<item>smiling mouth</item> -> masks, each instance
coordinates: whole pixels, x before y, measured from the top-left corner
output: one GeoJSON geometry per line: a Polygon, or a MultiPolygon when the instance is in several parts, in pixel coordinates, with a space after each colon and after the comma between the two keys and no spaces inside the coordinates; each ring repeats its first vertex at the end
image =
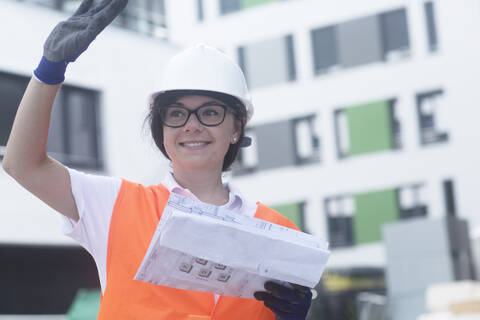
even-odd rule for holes
{"type": "Polygon", "coordinates": [[[183,142],[185,143],[180,143],[181,146],[188,147],[199,147],[204,146],[210,143],[211,142],[183,142]]]}

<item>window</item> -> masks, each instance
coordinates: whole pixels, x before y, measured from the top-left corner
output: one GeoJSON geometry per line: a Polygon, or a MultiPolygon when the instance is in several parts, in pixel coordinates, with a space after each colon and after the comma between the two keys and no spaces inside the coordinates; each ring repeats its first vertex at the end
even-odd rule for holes
{"type": "MultiPolygon", "coordinates": [[[[99,122],[98,115],[98,93],[94,91],[71,86],[64,84],[56,97],[52,112],[47,148],[48,154],[68,166],[100,170],[103,166],[100,153],[99,138],[100,134],[98,126],[99,122]]],[[[8,139],[17,109],[28,82],[29,78],[0,72],[0,155],[3,155],[4,149],[8,139]]]]}
{"type": "MultiPolygon", "coordinates": [[[[115,20],[113,24],[117,26],[145,34],[157,37],[164,38],[166,37],[165,7],[164,2],[166,0],[130,0],[125,9],[115,20]]],[[[81,0],[18,0],[21,1],[25,1],[53,8],[71,14],[79,7],[81,0]]],[[[96,3],[100,2],[97,0],[96,3]]]]}
{"type": "MultiPolygon", "coordinates": [[[[47,315],[66,315],[77,292],[80,288],[99,289],[100,285],[96,265],[90,254],[84,249],[78,246],[65,246],[41,245],[37,243],[31,245],[21,244],[11,244],[1,243],[0,248],[0,281],[2,288],[0,310],[3,319],[9,315],[16,315],[15,318],[32,319],[38,318],[51,319],[57,317],[47,315]],[[55,292],[55,299],[52,299],[52,292],[55,292]]],[[[61,317],[65,319],[86,319],[82,317],[61,317]]],[[[88,319],[95,319],[89,316],[88,310],[83,310],[88,319]]]]}
{"type": "Polygon", "coordinates": [[[400,124],[395,115],[395,100],[385,100],[346,108],[334,111],[337,147],[337,153],[339,158],[343,158],[368,153],[387,150],[397,149],[401,147],[400,124]]]}
{"type": "Polygon", "coordinates": [[[203,0],[197,0],[197,19],[200,23],[201,22],[204,20],[204,15],[203,0]]]}
{"type": "Polygon", "coordinates": [[[22,98],[24,92],[28,84],[29,79],[26,77],[0,72],[0,157],[3,157],[5,147],[12,128],[14,118],[19,104],[22,98]]]}
{"type": "Polygon", "coordinates": [[[400,187],[367,192],[350,195],[342,195],[330,197],[325,200],[325,211],[327,216],[330,244],[334,247],[342,247],[382,241],[381,231],[383,224],[402,219],[425,216],[427,213],[427,207],[424,193],[425,189],[422,184],[417,183],[400,187]]]}
{"type": "Polygon", "coordinates": [[[349,68],[376,62],[387,61],[395,59],[408,57],[410,48],[408,30],[406,9],[398,9],[391,11],[347,21],[334,25],[320,27],[311,31],[311,41],[312,41],[314,73],[318,75],[335,70],[339,68],[349,68]]]}
{"type": "Polygon", "coordinates": [[[382,46],[378,18],[377,16],[369,16],[367,17],[361,18],[345,22],[338,25],[338,35],[339,57],[342,67],[353,67],[374,62],[382,61],[382,46]]]}
{"type": "Polygon", "coordinates": [[[61,90],[57,96],[54,105],[52,113],[52,118],[47,149],[50,155],[66,165],[99,170],[103,167],[102,160],[100,155],[99,138],[100,133],[98,127],[99,121],[98,116],[98,93],[93,91],[70,86],[68,85],[63,85],[61,90]]]}
{"type": "Polygon", "coordinates": [[[388,60],[402,58],[409,55],[409,36],[408,31],[406,9],[400,9],[387,12],[381,14],[380,17],[382,33],[383,51],[383,59],[388,60]]]}
{"type": "Polygon", "coordinates": [[[237,11],[239,11],[241,8],[240,0],[220,0],[220,13],[222,14],[226,14],[231,13],[237,11]]]}
{"type": "Polygon", "coordinates": [[[234,174],[238,174],[251,173],[257,169],[258,165],[258,160],[257,141],[254,129],[249,128],[245,130],[245,136],[250,137],[252,141],[250,146],[245,148],[241,148],[239,150],[234,168],[234,174]]]}
{"type": "Polygon", "coordinates": [[[427,207],[425,199],[425,187],[420,184],[417,184],[409,186],[401,187],[397,189],[399,206],[400,208],[400,218],[405,219],[417,217],[423,217],[427,215],[427,207]]]}
{"type": "Polygon", "coordinates": [[[165,11],[164,0],[130,0],[125,9],[116,20],[115,23],[124,28],[146,34],[160,37],[165,36],[165,11]]]}
{"type": "Polygon", "coordinates": [[[258,169],[261,170],[270,169],[288,166],[292,166],[296,164],[296,156],[294,139],[294,135],[292,129],[292,125],[290,120],[281,121],[260,125],[255,127],[256,138],[257,142],[258,160],[258,169]]]}
{"type": "Polygon", "coordinates": [[[445,205],[446,215],[451,216],[456,216],[455,194],[454,189],[454,181],[450,179],[443,181],[443,189],[444,193],[445,205]]]}
{"type": "Polygon", "coordinates": [[[269,123],[249,128],[245,135],[252,137],[252,144],[250,147],[241,149],[237,159],[235,170],[234,174],[241,174],[250,173],[256,170],[262,170],[288,166],[302,165],[320,161],[320,142],[318,129],[319,127],[319,121],[315,114],[302,117],[269,123]]]}
{"type": "Polygon", "coordinates": [[[245,9],[251,8],[256,6],[274,2],[283,1],[281,0],[219,0],[220,2],[220,13],[223,14],[227,14],[231,13],[245,9]]]}
{"type": "Polygon", "coordinates": [[[309,116],[295,119],[293,119],[293,125],[295,140],[294,138],[296,150],[297,164],[302,164],[316,162],[320,160],[320,140],[318,131],[319,127],[319,118],[314,115],[309,116]]]}
{"type": "Polygon", "coordinates": [[[271,39],[266,40],[238,48],[238,56],[239,64],[243,71],[250,88],[256,88],[285,82],[294,81],[296,78],[296,72],[293,40],[293,36],[289,35],[284,37],[271,39]]]}
{"type": "Polygon", "coordinates": [[[420,141],[422,145],[445,142],[448,141],[448,134],[446,130],[448,119],[446,119],[444,107],[444,98],[442,89],[431,92],[417,95],[417,109],[420,131],[420,141]]]}
{"type": "Polygon", "coordinates": [[[427,31],[429,49],[432,53],[438,49],[438,42],[435,17],[435,12],[434,3],[430,1],[431,2],[426,2],[424,5],[425,16],[427,31]]]}
{"type": "Polygon", "coordinates": [[[339,67],[338,51],[336,39],[336,26],[329,26],[322,28],[316,29],[311,31],[311,35],[313,51],[314,64],[314,68],[315,74],[325,73],[339,67]]]}
{"type": "Polygon", "coordinates": [[[325,199],[325,210],[327,218],[329,239],[330,245],[334,248],[351,246],[354,244],[352,224],[353,217],[355,210],[355,204],[352,196],[338,196],[325,199]]]}
{"type": "Polygon", "coordinates": [[[279,212],[283,215],[289,219],[298,227],[303,231],[306,232],[305,226],[304,211],[304,203],[292,203],[288,204],[284,204],[273,206],[271,207],[275,210],[279,212]]]}

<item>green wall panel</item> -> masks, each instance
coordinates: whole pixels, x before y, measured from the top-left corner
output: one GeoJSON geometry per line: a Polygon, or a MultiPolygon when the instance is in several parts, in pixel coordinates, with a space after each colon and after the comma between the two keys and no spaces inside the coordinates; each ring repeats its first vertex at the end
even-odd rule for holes
{"type": "Polygon", "coordinates": [[[356,210],[353,221],[354,237],[355,244],[359,244],[373,242],[377,242],[381,240],[381,228],[385,223],[398,220],[400,215],[399,211],[397,198],[395,189],[390,189],[379,191],[354,195],[356,210]]]}
{"type": "Polygon", "coordinates": [[[67,320],[87,320],[96,319],[99,311],[100,305],[100,299],[101,295],[100,290],[94,290],[80,289],[77,293],[73,302],[67,314],[67,320]]]}
{"type": "Polygon", "coordinates": [[[392,135],[391,114],[388,101],[381,101],[352,107],[345,109],[348,123],[350,146],[349,155],[354,155],[384,150],[392,149],[392,135]]]}
{"type": "Polygon", "coordinates": [[[302,230],[304,230],[303,219],[303,214],[302,205],[298,203],[294,203],[292,204],[288,204],[273,206],[272,208],[280,213],[292,221],[298,227],[302,230]]]}
{"type": "Polygon", "coordinates": [[[241,0],[241,8],[247,8],[252,7],[263,4],[279,1],[277,0],[241,0]]]}

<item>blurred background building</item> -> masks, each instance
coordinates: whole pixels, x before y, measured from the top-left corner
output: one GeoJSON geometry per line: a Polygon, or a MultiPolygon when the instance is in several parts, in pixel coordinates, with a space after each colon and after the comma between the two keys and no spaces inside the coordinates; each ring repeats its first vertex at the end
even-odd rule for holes
{"type": "MultiPolygon", "coordinates": [[[[459,219],[469,224],[464,231],[474,244],[468,249],[471,268],[464,278],[478,278],[480,225],[478,194],[480,188],[480,153],[477,149],[480,92],[476,87],[480,70],[480,43],[475,40],[480,24],[480,2],[473,0],[442,1],[416,0],[334,1],[296,0],[131,0],[126,10],[115,22],[116,28],[108,28],[80,59],[68,68],[67,80],[55,104],[48,147],[52,155],[68,166],[95,173],[118,176],[148,184],[158,183],[169,166],[156,149],[143,125],[149,93],[155,91],[163,65],[171,55],[196,42],[204,42],[220,48],[240,64],[253,95],[256,112],[246,132],[253,140],[253,146],[243,150],[229,178],[252,200],[260,200],[284,213],[305,231],[326,238],[333,251],[320,292],[321,296],[311,309],[329,319],[360,319],[358,293],[368,291],[371,303],[383,305],[387,287],[385,273],[390,255],[382,239],[382,226],[405,221],[459,219]]],[[[20,297],[40,301],[37,308],[24,304],[24,313],[61,313],[57,311],[42,311],[54,292],[64,289],[62,309],[69,310],[78,288],[98,288],[94,266],[86,253],[60,234],[57,214],[25,191],[0,170],[0,187],[3,191],[0,230],[0,279],[9,285],[0,287],[0,313],[15,313],[20,297]],[[75,285],[64,285],[72,274],[77,274],[75,285]],[[54,287],[44,274],[50,274],[58,285],[54,287]]],[[[18,1],[6,0],[0,3],[2,49],[0,55],[0,155],[8,137],[15,112],[32,71],[41,57],[41,47],[50,30],[78,6],[79,1],[57,0],[18,1]]],[[[434,237],[425,226],[425,239],[434,237]]],[[[458,280],[454,275],[437,280],[458,280]]],[[[447,263],[456,262],[453,252],[447,263]]],[[[441,241],[451,239],[446,232],[441,241]]]]}

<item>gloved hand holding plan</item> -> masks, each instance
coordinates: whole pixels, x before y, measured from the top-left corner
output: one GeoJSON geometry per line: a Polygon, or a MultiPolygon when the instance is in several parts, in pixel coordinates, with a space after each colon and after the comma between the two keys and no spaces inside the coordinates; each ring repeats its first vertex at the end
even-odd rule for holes
{"type": "Polygon", "coordinates": [[[209,292],[221,295],[249,298],[254,298],[253,293],[264,290],[264,283],[269,280],[294,283],[312,288],[319,282],[329,256],[328,243],[317,237],[252,217],[242,215],[172,193],[169,199],[146,254],[134,279],[164,286],[209,292]]]}

